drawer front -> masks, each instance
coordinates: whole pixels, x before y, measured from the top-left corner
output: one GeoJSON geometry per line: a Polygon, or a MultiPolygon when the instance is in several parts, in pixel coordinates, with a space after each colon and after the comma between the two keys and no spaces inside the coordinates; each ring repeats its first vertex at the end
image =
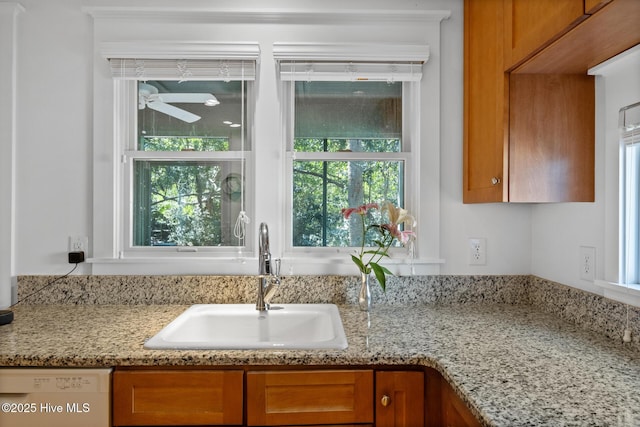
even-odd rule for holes
{"type": "Polygon", "coordinates": [[[202,371],[198,370],[180,371],[157,371],[116,371],[113,375],[113,426],[192,425],[241,425],[243,421],[243,371],[202,371]]]}
{"type": "Polygon", "coordinates": [[[326,371],[313,371],[251,372],[247,373],[247,422],[249,426],[268,425],[303,425],[365,423],[373,423],[373,370],[328,370],[326,371]]]}

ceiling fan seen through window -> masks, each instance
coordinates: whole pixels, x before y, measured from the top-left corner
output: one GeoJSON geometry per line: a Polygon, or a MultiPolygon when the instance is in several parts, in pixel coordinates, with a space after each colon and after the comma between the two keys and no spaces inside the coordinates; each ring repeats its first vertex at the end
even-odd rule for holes
{"type": "Polygon", "coordinates": [[[177,103],[198,103],[210,106],[220,105],[220,103],[214,95],[209,93],[159,93],[158,88],[150,84],[141,81],[138,86],[139,96],[138,108],[141,110],[147,107],[154,110],[171,116],[188,123],[192,123],[200,119],[201,117],[188,111],[170,104],[177,103]]]}

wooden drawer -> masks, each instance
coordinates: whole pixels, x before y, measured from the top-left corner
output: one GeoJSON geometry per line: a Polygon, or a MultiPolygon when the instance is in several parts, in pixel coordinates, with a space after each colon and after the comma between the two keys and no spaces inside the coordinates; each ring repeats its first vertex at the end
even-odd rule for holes
{"type": "Polygon", "coordinates": [[[243,421],[243,370],[216,371],[194,370],[179,371],[165,370],[143,371],[116,371],[113,375],[113,426],[202,425],[241,425],[243,421]]]}
{"type": "Polygon", "coordinates": [[[322,425],[360,423],[373,423],[373,370],[325,370],[319,371],[256,371],[247,373],[247,424],[251,426],[264,425],[322,425]]]}

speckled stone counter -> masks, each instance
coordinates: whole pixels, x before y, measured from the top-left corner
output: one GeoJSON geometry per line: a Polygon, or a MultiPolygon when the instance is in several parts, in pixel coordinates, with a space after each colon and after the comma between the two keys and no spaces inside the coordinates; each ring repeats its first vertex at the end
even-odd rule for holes
{"type": "Polygon", "coordinates": [[[340,309],[349,345],[346,350],[299,351],[275,350],[241,351],[183,351],[145,350],[142,343],[184,310],[188,305],[17,305],[14,323],[0,327],[0,366],[41,366],[66,367],[216,365],[416,365],[432,367],[441,372],[485,425],[504,426],[639,426],[640,419],[640,353],[635,349],[594,333],[531,306],[499,304],[430,304],[408,306],[378,305],[369,316],[351,305],[341,305],[340,309]]]}

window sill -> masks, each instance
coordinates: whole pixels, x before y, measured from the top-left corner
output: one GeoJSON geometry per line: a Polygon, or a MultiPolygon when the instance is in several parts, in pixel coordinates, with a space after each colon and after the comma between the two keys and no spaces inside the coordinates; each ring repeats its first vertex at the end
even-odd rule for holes
{"type": "MultiPolygon", "coordinates": [[[[179,257],[138,257],[134,258],[90,258],[85,260],[92,265],[92,275],[148,275],[252,275],[256,274],[258,262],[256,257],[179,257]]],[[[354,264],[346,257],[335,258],[321,257],[310,258],[300,257],[283,257],[281,271],[283,275],[357,275],[358,271],[354,264]]],[[[415,260],[411,263],[404,259],[386,261],[384,265],[397,276],[428,275],[439,274],[440,267],[445,261],[441,259],[430,258],[415,260]]]]}
{"type": "Polygon", "coordinates": [[[627,285],[601,280],[594,281],[594,285],[601,290],[604,297],[617,301],[635,306],[640,307],[640,285],[627,285]]]}

